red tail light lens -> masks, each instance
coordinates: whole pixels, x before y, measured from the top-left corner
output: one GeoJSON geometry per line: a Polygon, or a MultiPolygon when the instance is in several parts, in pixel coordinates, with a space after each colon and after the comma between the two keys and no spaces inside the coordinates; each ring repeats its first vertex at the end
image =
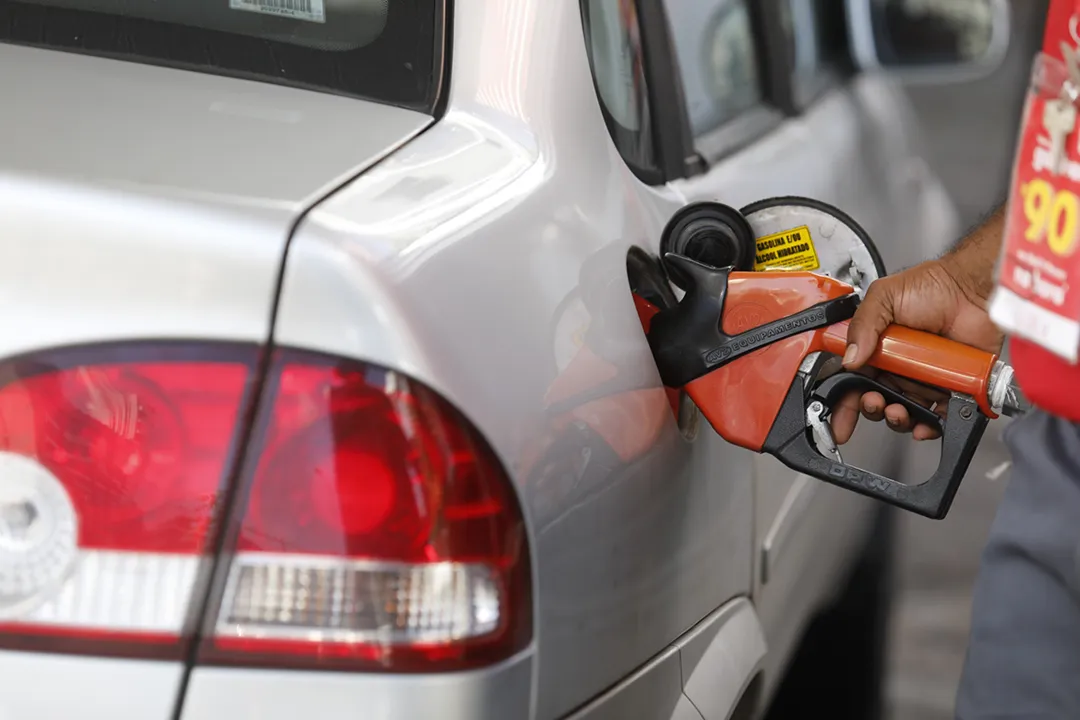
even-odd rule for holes
{"type": "MultiPolygon", "coordinates": [[[[472,425],[435,392],[392,371],[306,354],[282,354],[270,369],[236,500],[226,548],[211,594],[211,610],[199,662],[402,671],[439,671],[495,662],[524,648],[532,636],[530,572],[523,522],[512,486],[496,457],[472,425]]],[[[66,352],[0,365],[0,648],[181,658],[186,651],[189,622],[204,605],[233,458],[248,427],[240,420],[256,377],[256,349],[173,346],[121,346],[66,352]]]]}
{"type": "Polygon", "coordinates": [[[255,350],[190,348],[167,346],[68,352],[4,365],[0,376],[0,646],[47,650],[79,650],[178,656],[215,510],[229,464],[240,409],[252,375],[255,350]]]}
{"type": "Polygon", "coordinates": [[[295,352],[282,356],[273,368],[251,457],[253,469],[235,536],[235,553],[222,578],[221,599],[199,662],[339,667],[402,672],[458,669],[501,659],[525,647],[531,636],[529,565],[522,517],[509,481],[496,457],[471,424],[447,402],[427,388],[392,371],[295,352]]]}

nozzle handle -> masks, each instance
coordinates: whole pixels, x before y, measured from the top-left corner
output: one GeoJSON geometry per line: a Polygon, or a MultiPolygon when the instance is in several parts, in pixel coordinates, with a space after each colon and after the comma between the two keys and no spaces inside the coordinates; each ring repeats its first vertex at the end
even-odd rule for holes
{"type": "MultiPolygon", "coordinates": [[[[949,401],[947,417],[942,425],[941,456],[937,470],[923,483],[911,485],[825,457],[816,450],[811,443],[805,415],[806,397],[803,378],[800,373],[792,384],[762,449],[793,470],[931,519],[941,519],[946,515],[971,462],[989,420],[972,399],[961,395],[953,395],[949,401]]],[[[842,377],[835,385],[831,397],[838,398],[861,385],[849,385],[842,377]]],[[[860,378],[851,383],[863,383],[864,376],[842,372],[841,376],[860,378]]]]}
{"type": "MultiPolygon", "coordinates": [[[[940,389],[970,396],[975,399],[981,411],[990,419],[998,417],[991,405],[988,395],[992,375],[999,356],[931,333],[892,324],[882,334],[877,348],[866,364],[888,373],[940,389]]],[[[849,321],[843,321],[829,327],[823,335],[824,350],[842,356],[846,348],[849,321]]]]}

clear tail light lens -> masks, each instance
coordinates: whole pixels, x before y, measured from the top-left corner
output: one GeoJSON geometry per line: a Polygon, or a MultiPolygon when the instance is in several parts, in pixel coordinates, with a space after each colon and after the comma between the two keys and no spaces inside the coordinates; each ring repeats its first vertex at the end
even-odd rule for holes
{"type": "Polygon", "coordinates": [[[317,667],[405,672],[459,669],[502,659],[525,647],[531,637],[530,572],[522,517],[510,482],[496,457],[472,425],[459,412],[431,390],[390,370],[303,353],[286,353],[274,363],[249,453],[250,467],[228,548],[230,561],[218,576],[217,603],[201,649],[199,663],[317,667]]]}
{"type": "Polygon", "coordinates": [[[253,379],[255,349],[166,346],[67,351],[4,364],[0,371],[0,647],[64,651],[181,657],[190,613],[203,601],[198,588],[217,508],[227,474],[246,391],[253,379]]]}

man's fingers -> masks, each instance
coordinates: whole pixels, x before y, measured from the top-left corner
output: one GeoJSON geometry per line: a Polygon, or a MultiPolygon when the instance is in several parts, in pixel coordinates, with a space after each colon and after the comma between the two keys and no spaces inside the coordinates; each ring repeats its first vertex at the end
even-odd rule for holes
{"type": "Polygon", "coordinates": [[[846,443],[851,438],[859,418],[861,395],[857,392],[846,394],[833,408],[831,415],[831,426],[835,442],[839,445],[846,443]]]}
{"type": "MultiPolygon", "coordinates": [[[[947,416],[949,394],[945,391],[897,376],[882,373],[878,379],[881,383],[902,394],[911,402],[931,410],[943,419],[947,416]]],[[[905,433],[910,432],[915,440],[928,440],[940,437],[940,432],[932,426],[922,423],[916,423],[910,416],[910,412],[902,405],[895,403],[886,408],[885,415],[887,424],[896,431],[905,433]]]]}
{"type": "Polygon", "coordinates": [[[892,321],[894,317],[893,304],[893,285],[890,278],[882,278],[871,284],[849,325],[847,336],[847,348],[842,362],[847,369],[854,369],[863,365],[875,351],[880,336],[892,321]]]}
{"type": "MultiPolygon", "coordinates": [[[[929,439],[938,437],[938,433],[932,428],[923,424],[915,425],[904,405],[898,403],[888,404],[881,393],[871,391],[863,394],[851,393],[842,398],[833,410],[832,417],[832,425],[834,436],[838,444],[844,444],[851,439],[860,415],[873,422],[885,421],[889,427],[898,432],[908,433],[918,428],[923,428],[916,435],[918,439],[929,439]]],[[[935,408],[936,399],[917,396],[907,396],[910,401],[928,409],[932,409],[940,415],[945,412],[944,403],[939,403],[935,408]]],[[[882,382],[899,392],[898,383],[892,380],[882,382]]]]}
{"type": "MultiPolygon", "coordinates": [[[[914,422],[906,408],[899,404],[888,405],[884,412],[887,425],[896,432],[905,433],[910,432],[915,440],[919,441],[937,439],[941,433],[935,428],[927,424],[914,422]]],[[[940,416],[944,410],[940,408],[934,408],[935,412],[940,416]]]]}
{"type": "Polygon", "coordinates": [[[919,424],[913,429],[912,434],[914,439],[919,441],[932,440],[940,437],[940,432],[930,426],[923,424],[919,424]]]}
{"type": "Polygon", "coordinates": [[[880,393],[874,392],[868,392],[862,395],[862,415],[870,421],[878,422],[884,419],[884,413],[886,404],[884,398],[880,393]]]}
{"type": "Polygon", "coordinates": [[[909,414],[907,410],[903,405],[897,404],[893,404],[885,407],[885,417],[887,425],[896,432],[906,433],[912,431],[912,422],[909,414]]]}
{"type": "MultiPolygon", "coordinates": [[[[929,425],[923,424],[918,424],[912,431],[913,438],[918,441],[931,440],[939,438],[941,434],[939,430],[929,425]]],[[[946,417],[948,412],[948,404],[947,399],[937,403],[932,409],[943,421],[946,417]]]]}

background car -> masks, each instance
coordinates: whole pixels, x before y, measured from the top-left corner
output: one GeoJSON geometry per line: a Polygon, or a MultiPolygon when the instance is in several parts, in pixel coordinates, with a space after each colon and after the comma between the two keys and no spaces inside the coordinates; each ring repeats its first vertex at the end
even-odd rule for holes
{"type": "MultiPolygon", "coordinates": [[[[698,198],[735,205],[791,193],[837,204],[864,225],[893,269],[960,235],[955,207],[927,163],[908,96],[890,68],[955,69],[960,86],[999,64],[1010,25],[1001,2],[905,3],[702,0],[233,0],[227,5],[166,1],[142,5],[91,0],[0,1],[0,121],[15,141],[0,145],[0,287],[17,309],[0,319],[0,465],[0,717],[293,718],[299,713],[404,718],[732,718],[819,707],[835,718],[876,716],[891,552],[892,517],[877,506],[725,444],[701,420],[691,402],[660,384],[630,292],[670,294],[654,260],[661,230],[675,210],[698,198]],[[911,22],[930,22],[942,36],[930,61],[888,33],[911,22]]],[[[903,439],[869,427],[845,458],[896,475],[905,461],[903,439]]]]}

